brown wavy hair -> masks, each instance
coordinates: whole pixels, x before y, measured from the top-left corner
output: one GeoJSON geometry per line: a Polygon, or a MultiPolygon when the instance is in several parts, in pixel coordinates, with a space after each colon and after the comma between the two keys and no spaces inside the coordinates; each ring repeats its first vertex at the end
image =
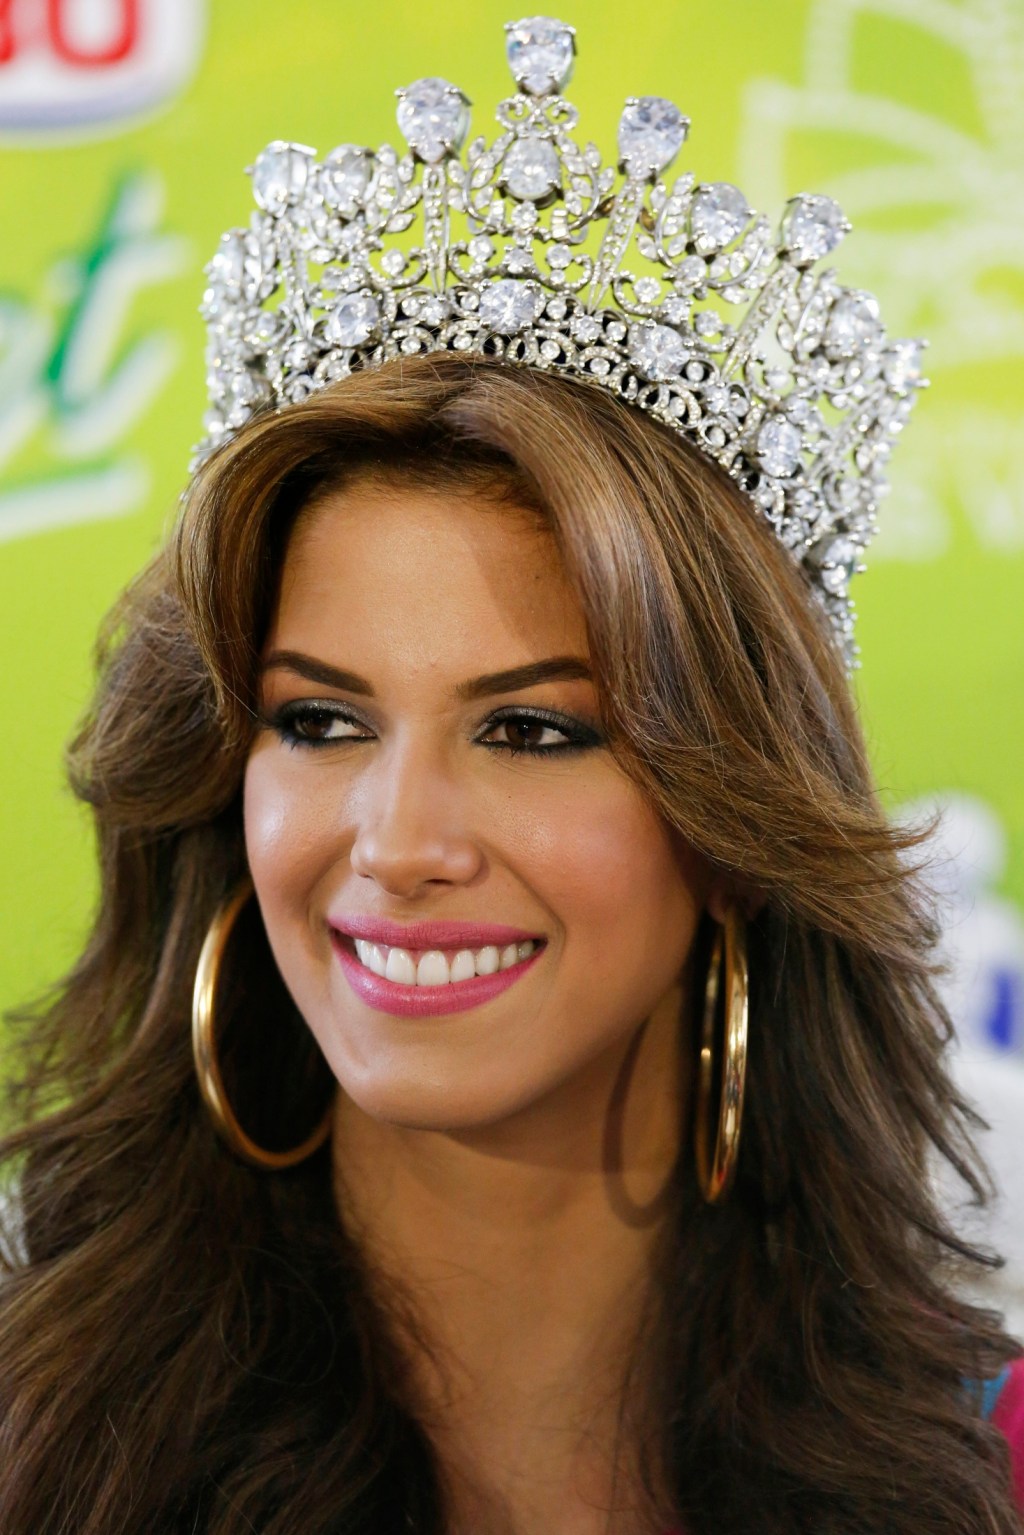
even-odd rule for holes
{"type": "MultiPolygon", "coordinates": [[[[249,423],[194,476],[174,536],[120,599],[100,634],[96,697],[69,750],[71,784],[95,815],[102,888],[88,945],[59,988],[12,1016],[0,1171],[12,1189],[0,1299],[0,1527],[5,1535],[439,1535],[445,1528],[445,1472],[405,1399],[395,1329],[336,1213],[327,1147],[295,1169],[268,1174],[243,1164],[218,1140],[199,1096],[190,1053],[190,1000],[198,951],[216,906],[246,870],[239,790],[254,723],[256,666],[291,523],[315,492],[365,474],[511,496],[538,509],[551,529],[585,613],[605,728],[624,769],[695,849],[766,895],[750,927],[751,1037],[745,1129],[736,1186],[722,1207],[702,1203],[688,1151],[681,1152],[644,1389],[660,1434],[648,1454],[690,1535],[1008,1535],[1017,1531],[1005,1442],[983,1418],[977,1386],[1018,1351],[993,1314],[961,1299],[962,1281],[996,1259],[962,1242],[939,1209],[928,1168],[945,1158],[980,1202],[988,1184],[969,1137],[977,1122],[948,1079],[942,1053],[951,1028],[934,991],[934,926],[907,864],[914,838],[890,826],[876,797],[849,688],[820,609],[798,568],[737,486],[683,439],[593,385],[449,354],[386,364],[249,423]]],[[[275,971],[257,915],[231,941],[237,964],[222,1001],[224,1072],[244,1123],[263,1144],[292,1144],[314,1123],[334,1082],[275,971]]]]}

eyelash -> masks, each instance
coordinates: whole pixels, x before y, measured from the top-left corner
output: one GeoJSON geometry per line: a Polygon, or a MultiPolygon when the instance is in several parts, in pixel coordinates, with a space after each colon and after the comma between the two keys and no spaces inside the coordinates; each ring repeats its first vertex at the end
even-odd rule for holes
{"type": "MultiPolygon", "coordinates": [[[[557,730],[568,738],[564,745],[516,746],[506,742],[481,742],[491,750],[506,752],[510,757],[525,756],[571,755],[600,744],[602,739],[596,731],[575,722],[568,717],[517,709],[510,709],[491,716],[486,725],[485,734],[510,721],[525,721],[557,730]]],[[[363,722],[347,711],[325,702],[296,701],[284,705],[270,717],[262,720],[291,748],[310,748],[315,750],[366,739],[358,736],[317,739],[302,735],[297,727],[304,721],[328,719],[363,726],[363,722]]]]}

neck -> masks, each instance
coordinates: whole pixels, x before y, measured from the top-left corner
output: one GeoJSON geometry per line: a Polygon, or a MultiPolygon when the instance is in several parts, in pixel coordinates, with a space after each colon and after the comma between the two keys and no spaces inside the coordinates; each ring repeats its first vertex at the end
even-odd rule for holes
{"type": "MultiPolygon", "coordinates": [[[[625,1409],[631,1412],[629,1385],[679,1152],[686,1087],[680,1044],[681,989],[675,988],[637,1031],[547,1099],[495,1124],[464,1130],[414,1130],[373,1120],[341,1094],[333,1144],[337,1203],[400,1330],[406,1327],[413,1401],[453,1479],[506,1507],[522,1505],[524,1527],[541,1512],[523,1500],[548,1495],[561,1510],[581,1488],[606,1522],[625,1409]]],[[[582,1519],[579,1531],[615,1527],[582,1519]]],[[[547,1528],[576,1528],[560,1519],[547,1528]]]]}

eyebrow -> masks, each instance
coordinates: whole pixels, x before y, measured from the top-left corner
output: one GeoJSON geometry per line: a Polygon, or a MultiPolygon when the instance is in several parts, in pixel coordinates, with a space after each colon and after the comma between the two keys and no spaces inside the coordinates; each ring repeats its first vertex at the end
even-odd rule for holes
{"type": "MultiPolygon", "coordinates": [[[[477,677],[458,684],[454,690],[454,698],[464,702],[476,700],[499,693],[516,691],[545,682],[557,680],[593,680],[593,675],[586,659],[576,656],[557,656],[477,677]]],[[[261,669],[262,673],[279,668],[291,671],[309,680],[347,692],[372,697],[376,696],[372,685],[359,675],[336,667],[316,658],[294,650],[275,650],[266,658],[261,669]]]]}

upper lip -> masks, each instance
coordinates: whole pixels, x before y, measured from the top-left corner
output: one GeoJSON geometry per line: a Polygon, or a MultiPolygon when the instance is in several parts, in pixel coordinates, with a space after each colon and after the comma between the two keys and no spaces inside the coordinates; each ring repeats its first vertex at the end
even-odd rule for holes
{"type": "Polygon", "coordinates": [[[380,918],[341,915],[328,919],[332,928],[351,937],[384,944],[389,947],[422,950],[466,947],[477,948],[492,945],[503,945],[539,938],[537,934],[508,925],[472,923],[463,921],[420,921],[400,923],[380,918]]]}

